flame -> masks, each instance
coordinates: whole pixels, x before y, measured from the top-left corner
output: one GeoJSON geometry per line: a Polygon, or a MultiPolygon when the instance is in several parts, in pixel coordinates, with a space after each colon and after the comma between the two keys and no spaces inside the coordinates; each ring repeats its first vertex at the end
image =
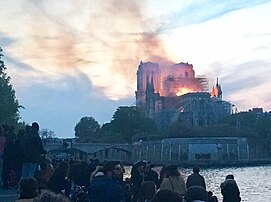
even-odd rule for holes
{"type": "Polygon", "coordinates": [[[192,92],[196,92],[193,88],[183,87],[179,88],[178,89],[178,93],[177,91],[176,95],[179,96],[192,92]]]}

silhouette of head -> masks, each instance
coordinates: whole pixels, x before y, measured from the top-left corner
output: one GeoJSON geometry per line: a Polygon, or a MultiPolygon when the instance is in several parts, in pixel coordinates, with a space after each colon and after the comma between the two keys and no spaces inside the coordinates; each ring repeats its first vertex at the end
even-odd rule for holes
{"type": "Polygon", "coordinates": [[[103,168],[103,171],[105,175],[111,178],[113,178],[121,180],[121,179],[123,176],[123,169],[119,162],[117,161],[109,161],[107,162],[106,162],[103,168]]]}
{"type": "Polygon", "coordinates": [[[53,174],[54,177],[58,177],[63,179],[67,176],[68,176],[69,171],[70,167],[68,162],[66,161],[61,161],[59,165],[56,168],[53,174]]]}
{"type": "Polygon", "coordinates": [[[180,174],[176,165],[168,165],[170,166],[166,166],[165,171],[168,177],[169,176],[180,176],[180,174]]]}
{"type": "Polygon", "coordinates": [[[206,201],[208,200],[208,196],[207,192],[203,187],[199,186],[191,186],[187,191],[185,194],[185,198],[187,202],[191,202],[195,200],[206,201]]]}
{"type": "Polygon", "coordinates": [[[230,179],[234,179],[234,175],[230,174],[226,176],[226,180],[230,179]]]}
{"type": "Polygon", "coordinates": [[[194,173],[199,173],[200,171],[199,167],[194,167],[193,170],[194,173]]]}
{"type": "Polygon", "coordinates": [[[37,132],[39,131],[39,124],[37,122],[33,122],[31,127],[33,127],[31,128],[37,132]]]}
{"type": "Polygon", "coordinates": [[[147,200],[151,200],[155,194],[156,192],[156,186],[154,182],[150,181],[146,181],[142,183],[139,189],[138,196],[138,198],[140,202],[144,202],[147,198],[147,200]]]}
{"type": "Polygon", "coordinates": [[[22,178],[22,180],[20,182],[20,199],[28,199],[35,198],[38,194],[38,183],[36,179],[32,177],[27,177],[29,178],[22,178]]]}

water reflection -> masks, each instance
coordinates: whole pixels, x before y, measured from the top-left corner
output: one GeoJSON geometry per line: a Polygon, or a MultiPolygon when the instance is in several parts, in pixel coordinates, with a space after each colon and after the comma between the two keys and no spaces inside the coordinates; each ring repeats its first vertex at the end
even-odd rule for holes
{"type": "MultiPolygon", "coordinates": [[[[222,201],[222,197],[220,191],[220,185],[225,179],[226,175],[233,174],[240,190],[241,194],[242,201],[247,202],[256,201],[267,202],[271,202],[271,182],[270,178],[271,174],[271,166],[260,166],[256,167],[226,168],[217,168],[201,169],[201,173],[205,178],[207,189],[211,191],[218,197],[219,201],[222,201]]],[[[192,173],[192,169],[186,169],[180,168],[180,172],[186,180],[187,176],[192,173]]],[[[130,173],[131,167],[126,167],[125,177],[130,177],[130,173]]],[[[159,172],[162,167],[156,167],[155,170],[159,172]]]]}

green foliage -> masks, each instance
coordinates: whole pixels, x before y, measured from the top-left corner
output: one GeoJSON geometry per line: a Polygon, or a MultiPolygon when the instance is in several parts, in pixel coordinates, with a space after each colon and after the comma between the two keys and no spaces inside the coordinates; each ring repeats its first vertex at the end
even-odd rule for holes
{"type": "Polygon", "coordinates": [[[116,111],[113,116],[113,120],[109,123],[105,124],[102,128],[103,134],[105,133],[109,133],[108,137],[113,135],[114,134],[115,138],[120,140],[127,141],[131,141],[132,139],[136,139],[136,137],[149,136],[149,135],[157,132],[157,127],[155,123],[152,119],[146,118],[142,115],[137,107],[133,106],[125,106],[123,107],[119,107],[116,111]]]}
{"type": "Polygon", "coordinates": [[[11,124],[16,124],[18,121],[20,117],[19,116],[19,108],[21,107],[15,95],[15,91],[10,83],[10,78],[7,74],[6,72],[6,68],[3,60],[2,59],[3,55],[2,54],[2,50],[0,47],[0,123],[11,124]]]}
{"type": "Polygon", "coordinates": [[[236,114],[234,114],[222,121],[230,126],[235,128],[237,134],[241,136],[252,137],[267,137],[268,133],[270,133],[271,131],[271,115],[268,113],[256,113],[252,111],[248,111],[250,112],[243,112],[236,114]]]}
{"type": "Polygon", "coordinates": [[[167,137],[187,137],[194,136],[195,132],[195,129],[192,127],[185,124],[180,121],[177,121],[170,125],[170,127],[166,130],[165,135],[167,137]]]}
{"type": "Polygon", "coordinates": [[[266,113],[262,114],[264,115],[258,117],[255,123],[255,131],[258,135],[258,136],[262,137],[266,137],[270,135],[271,135],[271,118],[270,114],[266,113]]]}
{"type": "Polygon", "coordinates": [[[177,121],[170,126],[166,131],[164,135],[166,137],[223,137],[230,136],[251,137],[255,137],[264,138],[271,134],[271,113],[256,113],[252,111],[247,112],[243,112],[229,116],[219,123],[215,124],[211,126],[205,126],[197,127],[189,126],[185,124],[180,121],[177,121]]]}
{"type": "Polygon", "coordinates": [[[74,129],[75,131],[75,137],[78,137],[80,142],[87,142],[94,141],[99,132],[100,128],[100,126],[98,122],[92,117],[83,117],[76,125],[74,129]]]}

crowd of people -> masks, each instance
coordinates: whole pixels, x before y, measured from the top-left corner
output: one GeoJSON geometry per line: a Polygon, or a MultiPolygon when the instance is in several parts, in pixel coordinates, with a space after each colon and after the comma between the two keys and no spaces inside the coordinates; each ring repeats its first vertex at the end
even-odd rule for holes
{"type": "Polygon", "coordinates": [[[5,189],[16,188],[21,178],[28,177],[33,177],[41,161],[42,155],[47,154],[43,147],[41,139],[39,135],[39,125],[37,122],[33,122],[31,126],[27,125],[24,129],[20,129],[16,135],[15,130],[15,126],[11,125],[2,125],[0,128],[0,182],[2,186],[1,188],[5,189]]]}
{"type": "MultiPolygon", "coordinates": [[[[192,174],[187,177],[187,180],[181,175],[176,165],[164,165],[159,173],[154,169],[155,165],[150,162],[144,161],[137,161],[132,167],[129,178],[124,179],[125,167],[118,161],[111,161],[101,162],[97,159],[88,161],[76,161],[72,159],[64,160],[52,161],[47,157],[38,133],[39,129],[39,124],[35,122],[30,126],[26,126],[25,130],[20,130],[15,135],[13,126],[3,125],[0,128],[0,169],[2,180],[0,178],[0,188],[7,189],[13,188],[19,190],[20,194],[18,202],[30,201],[43,202],[51,201],[98,202],[185,202],[218,202],[217,197],[213,195],[212,191],[208,191],[204,178],[200,173],[199,167],[194,167],[192,174]]],[[[240,192],[233,175],[227,175],[225,181],[220,185],[223,202],[237,202],[241,201],[240,192]]]]}

